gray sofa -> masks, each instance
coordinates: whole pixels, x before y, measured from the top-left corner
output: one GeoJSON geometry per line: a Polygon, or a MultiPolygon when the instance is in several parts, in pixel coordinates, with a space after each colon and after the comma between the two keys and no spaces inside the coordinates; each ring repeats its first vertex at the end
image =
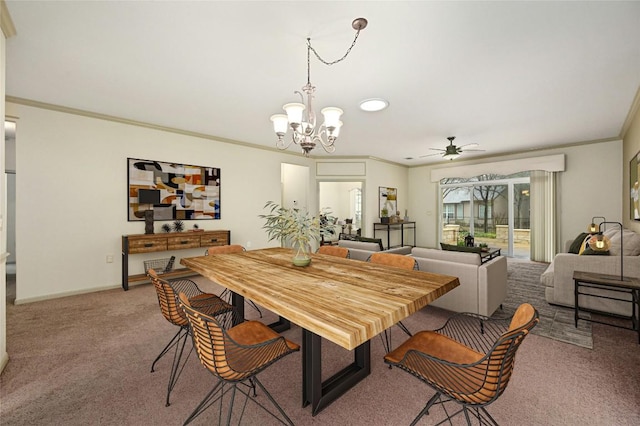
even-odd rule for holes
{"type": "Polygon", "coordinates": [[[431,305],[457,312],[471,312],[490,317],[502,303],[506,297],[507,287],[507,258],[501,255],[482,264],[480,254],[474,253],[441,250],[437,249],[414,247],[411,251],[411,256],[415,257],[421,271],[455,276],[459,278],[460,286],[434,301],[431,305]]]}
{"type": "MultiPolygon", "coordinates": [[[[540,281],[545,287],[545,297],[548,303],[570,307],[574,307],[575,303],[573,274],[576,270],[580,271],[616,275],[620,275],[620,246],[619,229],[613,229],[603,233],[611,239],[610,255],[606,256],[600,255],[581,255],[567,252],[574,241],[570,240],[565,243],[565,252],[557,254],[547,269],[541,276],[540,281]]],[[[623,264],[625,277],[640,277],[640,236],[632,231],[625,228],[623,236],[624,254],[623,264]]],[[[580,306],[601,311],[625,315],[631,315],[631,304],[602,298],[584,297],[580,301],[580,306]]],[[[602,290],[592,290],[596,293],[620,298],[622,295],[602,290]]]]}
{"type": "Polygon", "coordinates": [[[407,246],[392,248],[384,251],[381,243],[377,242],[354,241],[350,240],[338,240],[338,246],[345,247],[349,249],[351,259],[366,261],[372,253],[383,251],[387,253],[408,254],[411,252],[411,246],[407,246]]]}

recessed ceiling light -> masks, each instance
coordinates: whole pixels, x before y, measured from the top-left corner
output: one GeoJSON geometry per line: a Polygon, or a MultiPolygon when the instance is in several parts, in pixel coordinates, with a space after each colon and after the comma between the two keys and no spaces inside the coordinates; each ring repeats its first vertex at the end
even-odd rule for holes
{"type": "Polygon", "coordinates": [[[360,102],[359,106],[363,111],[372,112],[380,111],[386,108],[390,104],[386,100],[379,98],[373,98],[371,99],[367,99],[360,102]]]}

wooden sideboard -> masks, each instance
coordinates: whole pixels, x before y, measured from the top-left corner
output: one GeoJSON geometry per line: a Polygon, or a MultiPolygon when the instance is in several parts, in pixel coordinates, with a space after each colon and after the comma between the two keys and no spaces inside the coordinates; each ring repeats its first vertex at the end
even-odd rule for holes
{"type": "MultiPolygon", "coordinates": [[[[128,275],[128,261],[129,255],[134,254],[169,251],[217,246],[230,244],[230,230],[215,230],[211,231],[189,232],[160,234],[144,234],[122,235],[122,286],[124,290],[128,290],[129,283],[147,281],[148,277],[144,274],[128,275]]],[[[190,269],[186,268],[179,268],[163,274],[162,278],[169,278],[182,277],[195,274],[190,269]]]]}

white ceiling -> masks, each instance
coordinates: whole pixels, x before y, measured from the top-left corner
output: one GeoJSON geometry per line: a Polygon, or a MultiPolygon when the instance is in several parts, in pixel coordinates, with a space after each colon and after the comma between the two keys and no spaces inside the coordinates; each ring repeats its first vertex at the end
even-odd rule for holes
{"type": "MultiPolygon", "coordinates": [[[[343,126],[335,155],[366,155],[414,166],[443,160],[438,156],[409,160],[447,145],[446,136],[456,136],[456,144],[478,143],[487,152],[469,153],[464,156],[497,154],[609,138],[618,138],[640,84],[640,2],[455,2],[389,1],[353,2],[309,1],[283,2],[91,1],[74,2],[6,1],[18,35],[7,40],[7,95],[272,147],[276,140],[268,117],[298,98],[292,94],[306,83],[306,40],[308,36],[321,56],[330,61],[342,56],[353,40],[352,20],[363,16],[370,22],[346,60],[328,68],[312,57],[311,80],[316,87],[316,109],[331,105],[344,109],[343,126]],[[381,96],[390,102],[389,108],[376,114],[358,110],[359,100],[381,96]]],[[[313,155],[325,154],[317,147],[313,155]]]]}

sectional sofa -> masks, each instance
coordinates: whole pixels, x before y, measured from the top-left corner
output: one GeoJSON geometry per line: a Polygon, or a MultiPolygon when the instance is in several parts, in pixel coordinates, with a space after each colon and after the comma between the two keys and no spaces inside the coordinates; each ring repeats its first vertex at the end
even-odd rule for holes
{"type": "MultiPolygon", "coordinates": [[[[410,255],[417,259],[419,270],[458,277],[461,285],[430,304],[431,305],[456,312],[471,312],[490,317],[502,303],[506,297],[507,281],[507,262],[505,256],[499,256],[484,263],[478,253],[463,252],[406,246],[383,250],[390,253],[410,255]]],[[[374,242],[340,240],[337,245],[350,249],[350,259],[366,261],[372,253],[383,251],[381,244],[374,242]]]]}
{"type": "MultiPolygon", "coordinates": [[[[541,276],[540,281],[545,287],[545,297],[548,303],[570,307],[574,307],[575,301],[573,273],[579,271],[607,274],[616,276],[620,275],[621,260],[620,255],[620,229],[612,229],[604,232],[611,242],[609,255],[588,255],[576,253],[570,253],[571,246],[580,241],[570,240],[565,242],[564,252],[556,255],[547,269],[541,276]]],[[[623,235],[623,265],[625,277],[640,277],[640,235],[625,228],[623,235]]],[[[580,302],[581,307],[627,316],[631,315],[631,304],[614,300],[603,298],[583,297],[580,302]]],[[[613,293],[606,290],[592,290],[597,294],[613,297],[630,298],[627,296],[613,293]]]]}
{"type": "Polygon", "coordinates": [[[490,317],[500,306],[506,297],[507,291],[507,261],[505,256],[498,256],[483,263],[478,253],[450,251],[430,248],[413,247],[410,255],[416,258],[420,270],[435,273],[455,276],[459,278],[460,286],[434,301],[431,305],[457,312],[470,312],[490,317]]]}

